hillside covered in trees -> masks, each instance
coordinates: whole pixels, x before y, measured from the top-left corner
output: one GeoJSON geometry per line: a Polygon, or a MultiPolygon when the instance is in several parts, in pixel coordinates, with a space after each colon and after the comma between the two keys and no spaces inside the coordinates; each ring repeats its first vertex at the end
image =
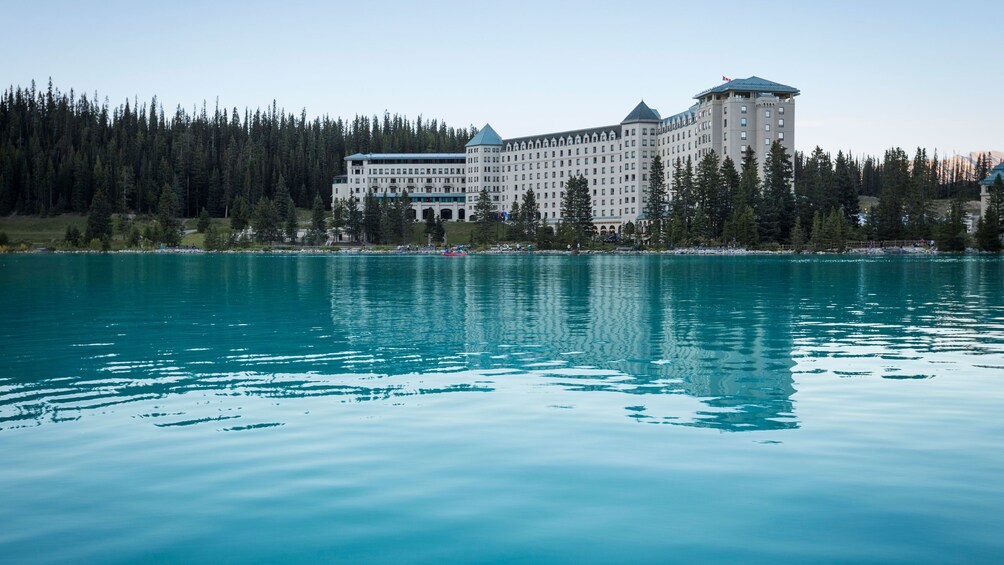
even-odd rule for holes
{"type": "Polygon", "coordinates": [[[454,129],[443,123],[388,114],[381,117],[355,116],[351,121],[326,116],[309,120],[304,110],[295,116],[273,105],[265,110],[202,108],[191,113],[179,107],[169,116],[154,98],[149,104],[130,101],[116,107],[84,95],[61,92],[50,83],[46,89],[12,87],[0,97],[0,214],[51,215],[67,212],[86,213],[97,190],[103,187],[115,212],[155,213],[165,183],[174,190],[181,215],[194,218],[204,207],[214,217],[223,217],[239,195],[253,207],[261,197],[272,198],[281,180],[298,207],[309,208],[317,194],[329,201],[332,176],[344,173],[344,156],[357,152],[459,152],[476,131],[472,128],[454,129]]]}
{"type": "MultiPolygon", "coordinates": [[[[477,130],[451,128],[437,121],[410,120],[400,116],[308,119],[305,110],[294,116],[273,105],[265,110],[178,109],[168,116],[155,98],[148,104],[128,101],[114,108],[94,97],[62,93],[50,84],[44,91],[11,87],[0,99],[0,217],[11,214],[47,216],[70,212],[133,213],[149,215],[230,217],[243,226],[251,215],[274,204],[281,219],[295,218],[295,208],[328,207],[332,176],[344,173],[344,156],[357,152],[459,152],[477,130]]],[[[698,162],[653,162],[646,210],[646,241],[657,246],[799,244],[826,230],[838,239],[925,240],[961,230],[963,201],[979,199],[978,183],[995,163],[990,155],[979,154],[975,160],[954,156],[945,160],[918,147],[913,157],[900,148],[889,149],[881,159],[839,152],[835,156],[822,149],[790,155],[777,143],[764,155],[748,154],[737,163],[710,153],[698,162]],[[878,198],[861,223],[861,195],[878,198]],[[949,214],[935,211],[934,200],[953,200],[949,214]],[[757,164],[762,159],[765,166],[762,179],[757,164]]],[[[376,195],[367,196],[367,210],[333,210],[332,226],[365,236],[368,241],[403,241],[411,230],[390,228],[405,221],[405,211],[378,211],[376,195]]],[[[512,209],[510,217],[537,216],[537,211],[512,209]]],[[[992,233],[1001,233],[1000,219],[994,217],[992,233]]],[[[1004,197],[993,191],[995,212],[1004,197]]],[[[624,236],[633,234],[636,227],[628,223],[624,236]]],[[[536,233],[530,227],[513,233],[536,233]]]]}

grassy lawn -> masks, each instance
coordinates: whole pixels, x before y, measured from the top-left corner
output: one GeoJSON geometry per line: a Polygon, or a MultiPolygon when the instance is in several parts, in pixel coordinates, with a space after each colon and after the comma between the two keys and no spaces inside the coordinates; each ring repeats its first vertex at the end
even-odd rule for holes
{"type": "Polygon", "coordinates": [[[76,225],[81,232],[85,231],[87,217],[75,214],[64,214],[58,216],[43,218],[35,216],[14,216],[0,217],[0,232],[5,232],[11,242],[18,242],[23,240],[30,243],[41,245],[48,245],[54,242],[62,242],[68,225],[76,225]]]}
{"type": "MultiPolygon", "coordinates": [[[[446,233],[447,242],[451,245],[469,244],[471,241],[471,234],[477,224],[470,222],[465,222],[445,221],[444,226],[446,233]]],[[[420,221],[414,224],[412,242],[417,245],[426,245],[428,241],[425,231],[425,223],[420,221]]],[[[441,245],[441,242],[433,242],[434,244],[441,245]]]]}
{"type": "MultiPolygon", "coordinates": [[[[77,227],[83,234],[86,229],[86,216],[74,214],[65,214],[46,218],[32,216],[14,216],[0,217],[0,232],[5,232],[12,243],[23,241],[36,246],[50,246],[57,247],[63,245],[67,227],[72,225],[77,227]]],[[[114,215],[112,220],[116,231],[112,240],[113,248],[125,248],[125,237],[118,232],[118,216],[114,215]]],[[[182,240],[183,245],[201,246],[205,237],[201,234],[194,233],[185,235],[182,240]]],[[[197,218],[191,218],[181,221],[186,230],[196,230],[197,218]]],[[[219,228],[229,229],[229,220],[215,218],[210,221],[219,228]]],[[[138,220],[133,223],[142,232],[155,221],[151,219],[146,221],[138,220]]]]}

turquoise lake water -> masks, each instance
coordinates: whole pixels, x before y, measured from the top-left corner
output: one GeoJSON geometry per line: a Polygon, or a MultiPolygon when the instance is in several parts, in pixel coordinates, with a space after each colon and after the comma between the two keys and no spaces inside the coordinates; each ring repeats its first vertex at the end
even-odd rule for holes
{"type": "Polygon", "coordinates": [[[0,256],[0,558],[2,562],[574,562],[1002,562],[1004,552],[1004,260],[978,257],[895,257],[385,256],[147,255],[0,256]]]}

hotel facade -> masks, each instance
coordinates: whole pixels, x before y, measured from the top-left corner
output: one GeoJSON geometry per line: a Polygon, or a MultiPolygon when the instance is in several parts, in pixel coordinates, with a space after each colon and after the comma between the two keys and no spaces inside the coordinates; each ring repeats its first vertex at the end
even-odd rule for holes
{"type": "Polygon", "coordinates": [[[483,188],[498,212],[508,211],[528,191],[533,189],[543,219],[552,224],[560,221],[564,181],[580,174],[589,182],[594,222],[599,233],[619,233],[625,224],[643,219],[651,162],[658,154],[664,163],[667,187],[672,198],[672,164],[678,159],[695,163],[713,150],[720,158],[729,157],[738,164],[747,148],[752,148],[762,169],[767,150],[775,140],[794,154],[795,97],[800,94],[797,88],[754,77],[732,80],[694,95],[695,102],[688,110],[664,118],[642,100],[619,124],[509,139],[504,139],[488,124],[466,144],[464,153],[430,154],[356,154],[345,157],[347,174],[333,180],[332,202],[352,197],[362,199],[368,191],[380,198],[397,199],[407,191],[416,220],[432,214],[445,220],[470,220],[483,188]]]}

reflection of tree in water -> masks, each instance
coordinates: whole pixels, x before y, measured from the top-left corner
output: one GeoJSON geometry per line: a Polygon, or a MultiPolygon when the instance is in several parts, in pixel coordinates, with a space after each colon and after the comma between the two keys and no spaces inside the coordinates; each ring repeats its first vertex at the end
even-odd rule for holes
{"type": "Polygon", "coordinates": [[[70,347],[53,355],[44,374],[25,365],[8,371],[19,376],[0,398],[0,427],[75,417],[88,410],[143,400],[177,398],[190,393],[220,397],[301,398],[324,396],[346,403],[450,392],[491,392],[508,383],[531,382],[567,394],[593,393],[591,398],[642,409],[629,411],[641,421],[658,421],[733,430],[793,427],[791,365],[792,267],[788,262],[718,258],[535,256],[446,258],[440,257],[289,257],[227,256],[190,259],[151,257],[84,270],[83,276],[59,283],[75,291],[53,301],[53,312],[79,311],[82,325],[99,322],[91,342],[106,344],[85,352],[70,347]],[[117,297],[144,307],[109,311],[69,301],[80,295],[117,297]],[[704,409],[665,408],[658,398],[696,398],[704,409]],[[135,278],[162,281],[155,295],[135,283],[135,278]]]}
{"type": "MultiPolygon", "coordinates": [[[[411,289],[397,289],[398,296],[427,303],[415,311],[410,322],[420,334],[426,327],[447,327],[424,335],[415,370],[434,370],[443,364],[468,369],[513,368],[533,373],[566,390],[577,392],[610,392],[641,395],[684,394],[701,399],[708,409],[687,420],[694,425],[734,430],[796,427],[790,398],[794,391],[791,378],[790,341],[791,297],[785,275],[777,265],[759,270],[755,263],[730,258],[580,257],[510,257],[470,258],[465,262],[430,262],[409,284],[411,289]],[[615,370],[615,374],[588,375],[589,367],[615,370]],[[440,293],[427,286],[430,279],[446,281],[440,293]],[[567,374],[554,377],[555,366],[567,374]],[[573,379],[566,373],[587,372],[573,379]]],[[[333,297],[333,318],[348,334],[362,335],[365,327],[378,327],[393,321],[387,302],[373,306],[375,297],[395,290],[364,274],[381,263],[366,262],[358,281],[369,288],[333,297]]]]}
{"type": "Polygon", "coordinates": [[[794,300],[790,288],[790,272],[785,268],[789,263],[763,262],[761,257],[751,261],[727,257],[710,260],[684,257],[664,277],[659,295],[665,299],[672,316],[671,340],[664,353],[665,359],[675,359],[672,374],[679,378],[685,393],[700,398],[712,410],[699,414],[694,425],[732,430],[797,428],[791,398],[794,391],[791,369],[791,319],[794,300]]]}
{"type": "Polygon", "coordinates": [[[384,272],[385,263],[366,261],[345,268],[355,279],[349,291],[332,293],[332,318],[354,345],[395,357],[371,339],[366,329],[401,323],[401,312],[409,312],[408,328],[421,338],[421,347],[398,352],[418,356],[412,364],[414,370],[514,368],[536,373],[569,391],[635,394],[685,394],[700,398],[710,409],[693,420],[694,424],[727,429],[769,429],[795,426],[790,398],[793,391],[789,359],[790,299],[768,304],[755,285],[776,291],[778,280],[756,281],[763,274],[744,265],[704,261],[701,259],[578,257],[497,257],[463,261],[425,261],[417,267],[417,275],[404,283],[384,272]],[[566,375],[557,378],[540,366],[615,368],[619,376],[611,381],[608,375],[571,379],[566,375]],[[382,300],[387,293],[396,298],[382,300]]]}
{"type": "Polygon", "coordinates": [[[691,415],[657,414],[654,406],[646,407],[644,400],[626,401],[632,404],[629,416],[645,422],[693,425],[727,430],[774,429],[797,427],[791,400],[793,392],[790,327],[792,302],[787,275],[777,264],[761,268],[755,263],[734,258],[632,258],[626,269],[622,258],[596,258],[591,291],[604,296],[594,299],[593,332],[575,346],[588,353],[575,362],[618,370],[621,376],[606,380],[580,381],[564,385],[583,391],[612,391],[643,396],[684,394],[699,399],[708,408],[691,415]]]}

